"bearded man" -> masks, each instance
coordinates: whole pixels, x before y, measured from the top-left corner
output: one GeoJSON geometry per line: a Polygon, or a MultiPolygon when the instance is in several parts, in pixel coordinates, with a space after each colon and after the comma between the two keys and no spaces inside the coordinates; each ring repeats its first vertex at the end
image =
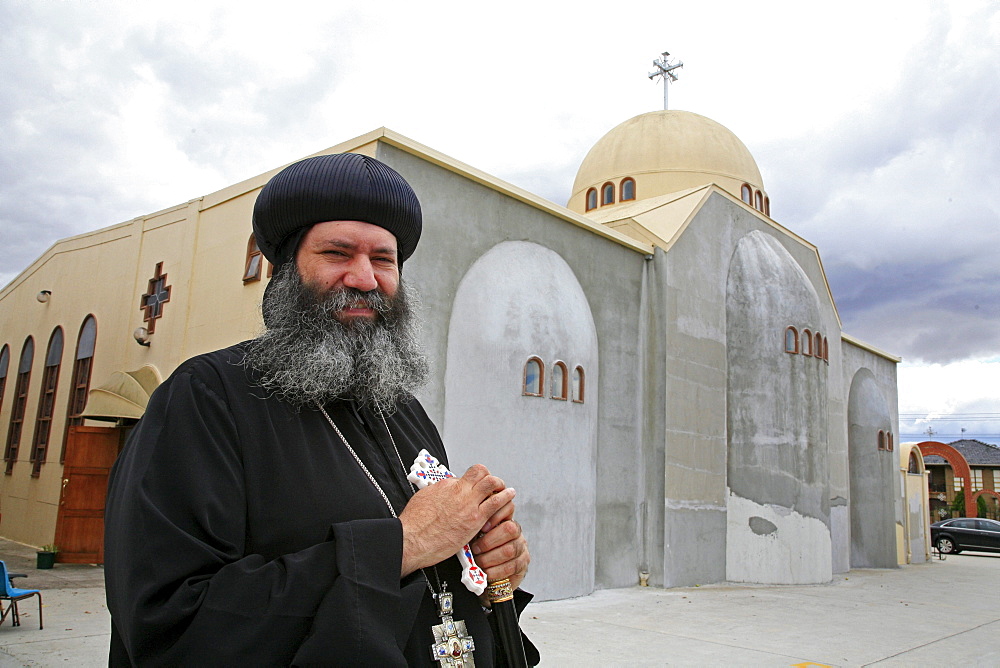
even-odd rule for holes
{"type": "MultiPolygon", "coordinates": [[[[258,245],[276,269],[261,304],[267,330],[256,339],[185,361],[154,393],[111,474],[105,520],[105,566],[108,606],[112,616],[111,665],[271,665],[431,666],[434,627],[452,617],[475,651],[461,658],[465,665],[493,666],[504,663],[496,648],[489,609],[462,585],[456,552],[468,542],[489,579],[509,578],[514,588],[524,579],[530,556],[514,514],[514,491],[480,464],[462,475],[415,492],[405,475],[421,448],[446,463],[446,452],[436,429],[412,394],[427,378],[427,363],[419,348],[412,290],[400,280],[401,267],[417,246],[422,224],[418,198],[398,173],[371,157],[342,153],[306,159],[282,170],[260,191],[252,222],[258,245]],[[447,616],[437,605],[453,595],[447,616]]],[[[514,601],[521,610],[531,596],[517,590],[514,601]]],[[[526,641],[529,662],[537,663],[537,651],[526,641]]]]}

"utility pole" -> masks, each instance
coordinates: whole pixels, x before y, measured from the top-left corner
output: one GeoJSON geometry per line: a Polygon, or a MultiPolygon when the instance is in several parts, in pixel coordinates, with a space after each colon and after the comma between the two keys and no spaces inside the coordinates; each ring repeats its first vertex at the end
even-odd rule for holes
{"type": "Polygon", "coordinates": [[[663,85],[664,99],[663,106],[664,110],[668,110],[668,91],[670,83],[678,80],[678,76],[674,71],[683,67],[683,61],[678,61],[672,64],[669,60],[669,52],[665,51],[661,54],[661,59],[654,60],[653,64],[657,69],[647,75],[649,79],[653,80],[657,77],[662,77],[663,85]]]}

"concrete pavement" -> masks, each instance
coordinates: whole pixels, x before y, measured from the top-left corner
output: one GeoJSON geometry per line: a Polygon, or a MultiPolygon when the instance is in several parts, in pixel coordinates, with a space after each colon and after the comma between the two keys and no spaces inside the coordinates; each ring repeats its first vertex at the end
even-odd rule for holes
{"type": "MultiPolygon", "coordinates": [[[[600,591],[588,597],[530,605],[521,624],[540,648],[543,666],[846,666],[904,666],[947,665],[1000,666],[1000,555],[965,554],[939,561],[889,570],[860,570],[837,576],[830,584],[806,586],[711,585],[678,589],[636,588],[600,591]]],[[[0,668],[31,666],[69,666],[86,668],[107,665],[109,618],[104,601],[103,568],[60,564],[50,571],[34,570],[34,549],[0,540],[0,555],[12,571],[29,574],[18,586],[43,590],[45,629],[38,630],[36,605],[33,599],[20,605],[22,626],[13,629],[7,621],[0,628],[0,668]]]]}

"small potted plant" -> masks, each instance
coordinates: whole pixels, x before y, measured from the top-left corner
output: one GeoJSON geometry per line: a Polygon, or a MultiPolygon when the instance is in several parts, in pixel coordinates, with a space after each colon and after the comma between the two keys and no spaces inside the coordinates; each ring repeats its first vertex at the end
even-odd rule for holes
{"type": "Polygon", "coordinates": [[[50,569],[54,566],[56,554],[58,552],[58,548],[54,545],[44,545],[37,553],[37,569],[50,569]]]}

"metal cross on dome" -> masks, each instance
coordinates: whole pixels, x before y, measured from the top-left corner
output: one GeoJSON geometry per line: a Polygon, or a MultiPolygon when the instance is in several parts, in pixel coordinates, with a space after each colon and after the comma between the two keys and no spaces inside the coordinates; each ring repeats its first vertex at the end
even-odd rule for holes
{"type": "Polygon", "coordinates": [[[147,328],[149,333],[153,333],[156,320],[162,316],[163,305],[170,300],[171,286],[166,284],[167,276],[162,270],[163,262],[158,262],[155,267],[154,276],[149,280],[147,293],[141,296],[140,309],[144,311],[144,321],[148,324],[147,328]]]}
{"type": "Polygon", "coordinates": [[[648,78],[652,80],[659,76],[662,78],[664,93],[664,102],[663,106],[664,110],[668,110],[668,91],[670,83],[678,80],[678,76],[674,71],[683,67],[683,62],[670,63],[668,58],[670,54],[666,51],[661,53],[662,59],[654,60],[653,65],[658,69],[648,74],[648,78]]]}

